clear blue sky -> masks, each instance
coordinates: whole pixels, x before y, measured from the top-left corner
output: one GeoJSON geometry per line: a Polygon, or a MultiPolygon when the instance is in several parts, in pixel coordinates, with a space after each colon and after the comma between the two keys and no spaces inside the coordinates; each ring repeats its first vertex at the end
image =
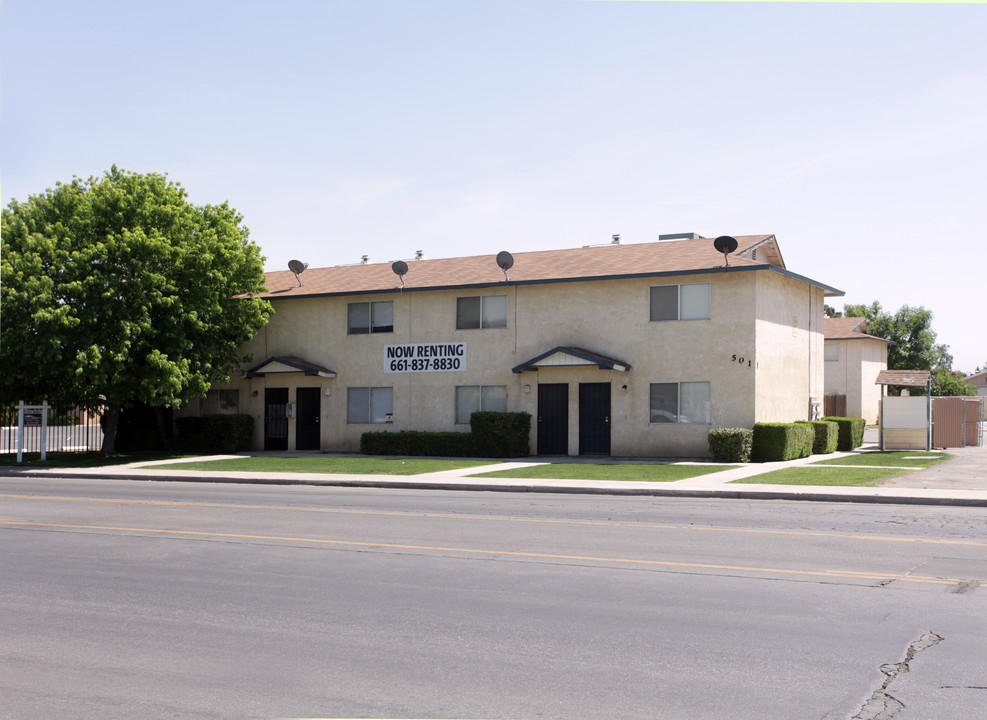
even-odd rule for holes
{"type": "Polygon", "coordinates": [[[266,1],[5,0],[0,11],[2,204],[43,191],[57,181],[99,174],[114,164],[129,170],[167,172],[198,203],[229,202],[240,211],[273,271],[295,257],[316,266],[407,258],[420,249],[433,258],[606,243],[614,232],[626,242],[654,241],[660,233],[777,234],[789,269],[847,292],[829,304],[880,302],[887,309],[919,304],[935,311],[934,329],[955,355],[954,368],[969,371],[987,362],[985,291],[987,254],[987,5],[931,4],[588,2],[537,0],[266,1]]]}

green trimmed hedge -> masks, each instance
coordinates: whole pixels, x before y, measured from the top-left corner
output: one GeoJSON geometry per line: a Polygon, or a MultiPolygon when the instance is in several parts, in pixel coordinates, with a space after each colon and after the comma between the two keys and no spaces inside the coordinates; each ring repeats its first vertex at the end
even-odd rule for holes
{"type": "Polygon", "coordinates": [[[832,421],[802,421],[803,423],[812,427],[814,431],[814,439],[812,447],[812,454],[826,454],[834,452],[837,448],[838,442],[838,424],[832,421]]]}
{"type": "Polygon", "coordinates": [[[250,449],[254,426],[253,416],[245,414],[212,414],[199,417],[191,416],[176,418],[177,435],[174,441],[175,451],[197,454],[233,453],[250,449]]]}
{"type": "Polygon", "coordinates": [[[756,423],[753,428],[752,447],[752,461],[761,462],[783,461],[807,457],[811,454],[814,437],[814,432],[812,427],[804,423],[756,423]]]}
{"type": "Polygon", "coordinates": [[[401,431],[397,432],[375,431],[363,433],[360,440],[360,452],[369,455],[431,456],[448,457],[473,457],[473,438],[471,433],[444,432],[401,431]]]}
{"type": "Polygon", "coordinates": [[[526,412],[473,412],[470,419],[471,432],[474,440],[474,451],[478,457],[521,457],[530,455],[529,439],[531,424],[531,415],[526,412]]]}
{"type": "Polygon", "coordinates": [[[753,432],[747,429],[737,428],[717,428],[709,431],[707,437],[709,449],[714,461],[729,463],[749,463],[751,458],[753,432]]]}
{"type": "Polygon", "coordinates": [[[838,436],[837,449],[840,451],[850,451],[855,449],[863,444],[864,431],[866,427],[866,420],[858,417],[823,417],[822,421],[833,422],[838,425],[838,436]]]}
{"type": "Polygon", "coordinates": [[[475,412],[471,416],[471,433],[406,431],[392,432],[381,431],[362,433],[360,443],[360,453],[372,455],[390,455],[456,457],[522,457],[530,454],[529,440],[531,417],[528,413],[475,412]]]}

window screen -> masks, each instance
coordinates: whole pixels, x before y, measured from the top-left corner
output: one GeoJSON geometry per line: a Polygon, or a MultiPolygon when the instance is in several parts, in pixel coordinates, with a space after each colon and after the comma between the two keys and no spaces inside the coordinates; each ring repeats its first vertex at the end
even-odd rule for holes
{"type": "Polygon", "coordinates": [[[658,321],[689,320],[710,319],[710,283],[698,283],[697,284],[654,286],[650,288],[650,321],[658,321]]]}
{"type": "Polygon", "coordinates": [[[386,332],[393,332],[393,303],[389,301],[376,302],[352,303],[347,306],[347,322],[349,334],[362,334],[386,332]]]}
{"type": "Polygon", "coordinates": [[[460,424],[469,424],[471,413],[479,411],[507,412],[507,393],[506,386],[457,386],[456,391],[456,422],[460,424]]]}
{"type": "Polygon", "coordinates": [[[393,389],[389,387],[375,388],[347,388],[347,423],[382,423],[390,421],[393,411],[393,389]]]}
{"type": "Polygon", "coordinates": [[[654,424],[669,423],[692,424],[711,424],[711,399],[709,382],[671,382],[669,383],[651,383],[650,388],[650,422],[654,424]]]}
{"type": "Polygon", "coordinates": [[[507,328],[507,295],[502,295],[457,298],[457,306],[456,325],[457,329],[480,329],[507,328]]]}

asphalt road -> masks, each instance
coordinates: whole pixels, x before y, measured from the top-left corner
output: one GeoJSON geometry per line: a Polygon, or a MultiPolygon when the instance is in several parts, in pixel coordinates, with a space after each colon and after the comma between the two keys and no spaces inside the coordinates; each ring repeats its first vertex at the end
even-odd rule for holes
{"type": "Polygon", "coordinates": [[[408,491],[112,481],[61,481],[6,477],[0,488],[0,718],[263,718],[336,717],[425,718],[886,718],[924,720],[983,717],[987,705],[987,509],[724,500],[408,491]]]}

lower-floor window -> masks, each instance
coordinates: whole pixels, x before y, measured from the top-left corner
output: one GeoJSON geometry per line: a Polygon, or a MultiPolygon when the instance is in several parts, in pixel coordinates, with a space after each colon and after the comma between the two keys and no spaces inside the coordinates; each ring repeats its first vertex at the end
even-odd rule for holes
{"type": "Polygon", "coordinates": [[[667,383],[650,383],[650,423],[680,423],[711,424],[710,405],[710,382],[667,382],[667,383]]]}
{"type": "Polygon", "coordinates": [[[203,415],[225,413],[239,413],[239,389],[214,389],[208,391],[205,397],[200,400],[200,414],[203,415]]]}
{"type": "Polygon", "coordinates": [[[347,389],[347,423],[383,423],[391,421],[393,412],[393,387],[352,387],[347,389]]]}
{"type": "Polygon", "coordinates": [[[478,386],[456,386],[456,422],[460,424],[469,424],[471,413],[479,411],[507,412],[507,390],[505,386],[476,385],[478,386]]]}

